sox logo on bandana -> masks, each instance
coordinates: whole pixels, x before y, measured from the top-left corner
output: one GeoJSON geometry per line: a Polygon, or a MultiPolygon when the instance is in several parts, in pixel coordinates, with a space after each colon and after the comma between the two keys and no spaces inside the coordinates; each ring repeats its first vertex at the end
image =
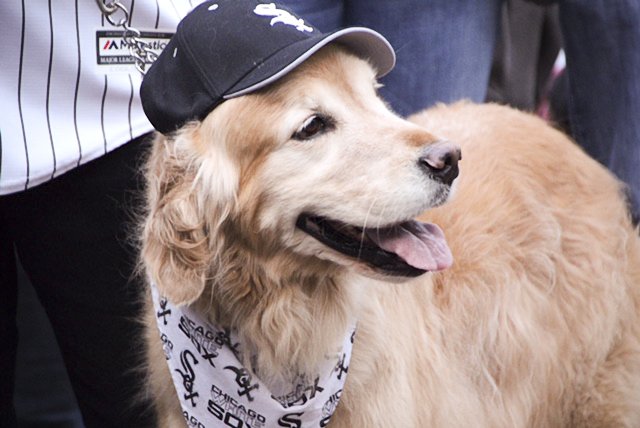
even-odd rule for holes
{"type": "Polygon", "coordinates": [[[346,378],[351,355],[355,327],[348,330],[340,350],[326,360],[315,374],[300,374],[288,385],[269,388],[253,373],[241,364],[242,346],[231,331],[214,326],[189,306],[178,307],[159,295],[156,286],[151,286],[157,322],[167,361],[187,425],[194,428],[213,428],[222,427],[245,428],[287,427],[291,428],[326,427],[338,404],[346,378]]]}

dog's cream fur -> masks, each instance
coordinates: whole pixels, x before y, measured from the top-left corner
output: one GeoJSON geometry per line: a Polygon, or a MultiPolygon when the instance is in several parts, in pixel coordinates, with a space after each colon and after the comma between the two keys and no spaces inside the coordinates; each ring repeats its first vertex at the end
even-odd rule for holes
{"type": "MultiPolygon", "coordinates": [[[[619,182],[560,133],[533,116],[495,105],[458,104],[437,107],[405,121],[392,114],[376,96],[374,74],[368,63],[330,46],[269,89],[224,102],[201,122],[191,123],[172,136],[157,136],[148,164],[148,209],[142,235],[142,260],[147,273],[172,303],[195,305],[217,323],[234,329],[256,359],[255,363],[265,383],[311,368],[342,338],[350,316],[358,318],[358,330],[346,386],[331,425],[337,427],[544,427],[586,426],[640,427],[640,242],[629,221],[619,182]],[[455,261],[452,268],[399,283],[398,278],[384,278],[359,263],[334,252],[295,227],[296,217],[305,210],[357,225],[382,226],[416,216],[442,226],[455,261]],[[447,189],[423,175],[415,163],[423,149],[442,137],[461,145],[463,158],[451,201],[441,206],[447,189]],[[314,111],[335,117],[335,128],[308,141],[291,140],[291,136],[314,111]]],[[[184,426],[151,311],[148,321],[150,384],[163,427],[184,426]]]]}

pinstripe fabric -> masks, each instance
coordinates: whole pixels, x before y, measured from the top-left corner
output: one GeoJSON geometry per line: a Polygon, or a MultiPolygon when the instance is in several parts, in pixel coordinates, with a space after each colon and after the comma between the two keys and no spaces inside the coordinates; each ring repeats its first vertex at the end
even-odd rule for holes
{"type": "MultiPolygon", "coordinates": [[[[0,195],[27,189],[47,181],[108,152],[136,137],[153,129],[142,112],[138,94],[141,77],[133,68],[118,70],[108,64],[97,64],[101,49],[114,51],[123,47],[98,38],[97,32],[117,30],[103,18],[94,0],[1,0],[0,5],[0,51],[3,55],[0,70],[0,132],[2,136],[0,147],[0,195]]],[[[203,0],[123,0],[124,4],[130,9],[133,26],[143,31],[154,30],[172,33],[181,17],[203,0]]]]}
{"type": "Polygon", "coordinates": [[[49,36],[50,44],[47,76],[46,99],[46,116],[48,133],[51,146],[52,162],[53,163],[51,177],[52,179],[55,174],[57,166],[56,155],[56,151],[53,143],[52,130],[51,132],[50,97],[53,60],[54,43],[53,22],[53,17],[51,4],[51,0],[48,0],[49,28],[49,36]]]}
{"type": "Polygon", "coordinates": [[[80,166],[82,159],[82,146],[81,146],[78,128],[77,114],[79,87],[82,67],[82,59],[80,47],[80,34],[78,10],[78,0],[75,0],[75,18],[76,42],[77,48],[76,52],[77,64],[78,62],[76,77],[74,95],[74,114],[73,118],[74,122],[74,128],[79,155],[76,166],[80,166]]]}

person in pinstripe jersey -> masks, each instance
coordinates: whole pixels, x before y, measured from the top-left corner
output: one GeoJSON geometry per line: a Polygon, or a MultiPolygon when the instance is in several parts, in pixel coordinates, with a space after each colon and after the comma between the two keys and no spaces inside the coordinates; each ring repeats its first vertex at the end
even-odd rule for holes
{"type": "MultiPolygon", "coordinates": [[[[138,311],[140,285],[134,274],[136,256],[130,237],[131,208],[135,206],[139,185],[136,173],[148,134],[153,130],[141,109],[138,93],[141,80],[122,36],[122,30],[106,20],[96,0],[1,0],[0,5],[0,50],[2,57],[0,75],[0,285],[0,427],[10,427],[16,424],[12,400],[17,337],[15,320],[16,306],[16,256],[20,259],[52,323],[86,427],[153,427],[152,413],[137,396],[141,380],[135,369],[142,357],[135,317],[138,311]]],[[[141,31],[143,39],[158,53],[167,42],[180,19],[201,1],[195,0],[120,0],[129,13],[129,25],[141,31]]],[[[119,10],[111,19],[117,23],[124,15],[119,10]]]]}

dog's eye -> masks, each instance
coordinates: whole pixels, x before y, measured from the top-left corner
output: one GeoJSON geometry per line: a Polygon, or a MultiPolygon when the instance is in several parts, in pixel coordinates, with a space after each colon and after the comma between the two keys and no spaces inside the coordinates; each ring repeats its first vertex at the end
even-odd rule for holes
{"type": "Polygon", "coordinates": [[[327,117],[319,115],[314,115],[305,120],[305,121],[299,129],[293,134],[292,138],[296,140],[302,141],[310,139],[316,136],[325,132],[333,127],[332,121],[327,117]]]}

